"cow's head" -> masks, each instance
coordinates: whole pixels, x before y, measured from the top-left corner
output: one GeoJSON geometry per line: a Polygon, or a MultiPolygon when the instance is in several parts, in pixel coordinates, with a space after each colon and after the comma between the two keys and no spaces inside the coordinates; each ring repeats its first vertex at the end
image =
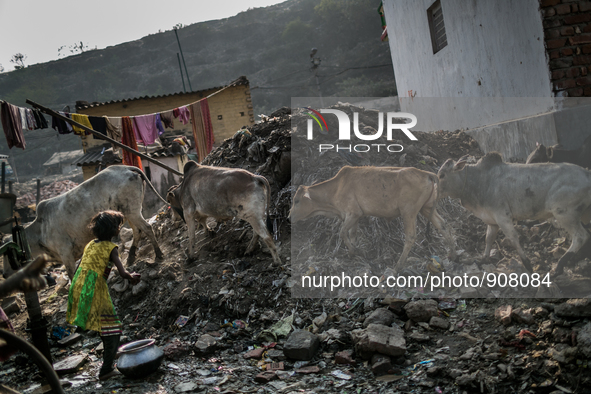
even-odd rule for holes
{"type": "Polygon", "coordinates": [[[169,188],[167,194],[166,199],[170,205],[172,209],[175,220],[179,220],[181,219],[186,222],[184,217],[184,213],[182,208],[180,196],[180,185],[174,185],[169,188]]]}
{"type": "Polygon", "coordinates": [[[467,162],[468,155],[465,155],[456,162],[449,158],[441,167],[437,175],[439,179],[438,198],[442,198],[448,196],[455,197],[459,197],[464,183],[464,179],[461,175],[467,162]]]}
{"type": "Polygon", "coordinates": [[[309,217],[313,216],[316,204],[311,199],[308,186],[302,186],[299,186],[293,199],[293,203],[288,216],[292,223],[302,220],[306,219],[309,217]]]}
{"type": "Polygon", "coordinates": [[[542,144],[536,142],[536,146],[535,150],[531,152],[527,158],[526,163],[527,164],[540,163],[544,163],[549,161],[552,156],[552,147],[547,148],[542,144]]]}

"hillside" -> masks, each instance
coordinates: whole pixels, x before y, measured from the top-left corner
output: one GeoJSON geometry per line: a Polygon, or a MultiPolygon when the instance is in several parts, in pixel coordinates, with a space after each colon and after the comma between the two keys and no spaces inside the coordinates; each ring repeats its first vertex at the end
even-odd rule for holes
{"type": "MultiPolygon", "coordinates": [[[[255,115],[269,113],[282,106],[290,106],[290,97],[305,97],[318,95],[314,74],[310,69],[310,50],[314,47],[321,62],[317,72],[323,96],[368,97],[388,96],[396,92],[388,44],[380,41],[381,23],[377,10],[379,0],[290,0],[277,5],[249,10],[230,18],[193,24],[178,30],[193,91],[223,85],[244,74],[250,80],[255,115]]],[[[100,50],[91,50],[60,60],[30,66],[23,69],[0,74],[0,98],[23,107],[27,98],[58,110],[68,106],[73,109],[76,101],[105,101],[150,95],[170,94],[183,90],[177,59],[178,46],[171,26],[171,30],[147,36],[141,39],[100,50]]],[[[51,129],[27,135],[28,146],[25,151],[8,151],[5,144],[1,144],[0,153],[9,154],[17,159],[17,168],[23,173],[36,173],[53,152],[79,149],[79,140],[73,136],[57,136],[51,129]]]]}

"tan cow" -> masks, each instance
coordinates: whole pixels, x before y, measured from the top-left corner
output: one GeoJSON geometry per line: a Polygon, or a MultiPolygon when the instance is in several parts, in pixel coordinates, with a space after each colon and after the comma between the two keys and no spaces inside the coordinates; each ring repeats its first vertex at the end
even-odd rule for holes
{"type": "Polygon", "coordinates": [[[195,239],[195,220],[207,230],[206,221],[209,216],[219,220],[227,220],[235,217],[247,221],[253,227],[253,237],[245,253],[249,253],[253,251],[260,236],[268,247],[276,264],[281,262],[275,245],[266,224],[271,194],[269,183],[265,177],[256,175],[242,169],[238,169],[200,165],[193,161],[189,161],[184,167],[184,174],[182,182],[178,185],[171,187],[167,195],[167,200],[173,209],[187,224],[189,239],[188,249],[190,257],[193,253],[193,246],[195,239]]]}
{"type": "Polygon", "coordinates": [[[364,216],[373,216],[393,219],[401,216],[404,224],[405,238],[403,251],[395,267],[402,267],[416,239],[416,219],[419,212],[430,220],[443,235],[450,250],[450,258],[455,259],[454,241],[442,218],[435,209],[437,198],[437,178],[435,174],[411,167],[356,167],[344,166],[333,178],[311,186],[300,186],[295,194],[290,212],[291,221],[295,222],[319,215],[339,218],[343,221],[340,236],[350,253],[354,253],[357,227],[359,219],[364,216]]]}

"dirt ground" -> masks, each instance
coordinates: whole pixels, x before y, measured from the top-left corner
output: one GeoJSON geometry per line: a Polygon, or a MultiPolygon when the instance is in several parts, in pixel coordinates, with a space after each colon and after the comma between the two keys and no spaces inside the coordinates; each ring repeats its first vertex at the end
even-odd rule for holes
{"type": "MultiPolygon", "coordinates": [[[[109,279],[112,299],[124,324],[123,343],[152,337],[167,356],[157,372],[140,379],[119,377],[100,383],[96,377],[101,364],[100,338],[91,332],[81,332],[82,339],[71,346],[59,346],[57,334],[49,339],[54,363],[75,355],[85,355],[85,360],[76,370],[61,377],[69,382],[66,393],[334,393],[591,393],[589,363],[591,344],[581,333],[590,329],[591,303],[584,300],[569,309],[568,293],[573,285],[589,290],[590,261],[582,255],[549,292],[498,289],[482,293],[434,293],[411,291],[364,297],[322,298],[293,298],[291,292],[296,283],[292,276],[291,224],[287,218],[295,186],[331,178],[334,168],[367,158],[328,153],[320,166],[300,148],[306,144],[301,135],[305,115],[282,108],[264,122],[238,132],[208,156],[204,164],[243,168],[268,177],[272,191],[270,215],[282,264],[274,267],[270,253],[261,243],[250,256],[243,255],[252,233],[247,223],[236,221],[210,223],[214,236],[197,233],[197,258],[188,258],[186,252],[188,237],[185,224],[174,220],[168,206],[149,219],[165,256],[164,263],[155,263],[153,251],[146,238],[141,241],[136,262],[126,269],[142,273],[141,284],[131,287],[114,272],[109,279]],[[350,332],[365,328],[378,315],[387,315],[390,320],[379,324],[403,328],[406,351],[397,356],[363,353],[350,332]],[[291,332],[298,329],[312,331],[320,343],[310,360],[295,360],[282,353],[291,332]],[[436,320],[415,318],[405,306],[418,299],[434,299],[436,320]],[[316,170],[296,176],[302,163],[316,170]],[[513,310],[506,319],[498,314],[509,305],[513,310]],[[264,353],[250,359],[249,352],[263,347],[264,353]],[[260,373],[274,369],[265,379],[260,373]]],[[[517,255],[500,232],[492,258],[482,261],[486,226],[454,200],[440,200],[438,209],[454,233],[459,259],[455,263],[446,259],[446,249],[438,233],[431,242],[424,242],[425,219],[419,220],[417,241],[407,265],[411,272],[426,273],[435,254],[445,270],[502,272],[522,269],[517,255]]],[[[392,165],[413,166],[436,173],[445,160],[471,154],[476,160],[483,155],[476,142],[463,132],[440,132],[431,134],[417,132],[418,143],[405,145],[405,156],[397,155],[392,165]]],[[[519,222],[520,239],[537,273],[548,273],[570,242],[552,223],[519,222]]],[[[39,292],[41,307],[53,330],[66,329],[67,283],[62,266],[51,269],[58,283],[39,292]]],[[[24,355],[16,355],[1,365],[0,382],[25,393],[40,392],[40,374],[24,355]]],[[[401,239],[403,234],[400,222],[367,218],[361,221],[360,248],[371,249],[370,235],[386,231],[401,239]]],[[[332,234],[336,221],[325,217],[307,220],[303,228],[312,234],[332,234]]],[[[358,267],[387,253],[389,263],[402,252],[402,242],[394,242],[389,247],[353,261],[358,267]]],[[[21,311],[9,315],[18,335],[26,337],[27,316],[22,295],[17,296],[21,311]]],[[[124,262],[131,242],[131,232],[123,230],[118,242],[124,262]]],[[[332,259],[339,237],[330,237],[319,258],[332,259]]],[[[368,117],[360,119],[363,126],[376,127],[368,117]]],[[[380,155],[378,165],[389,161],[380,155]]],[[[342,245],[335,255],[343,255],[342,245]]]]}

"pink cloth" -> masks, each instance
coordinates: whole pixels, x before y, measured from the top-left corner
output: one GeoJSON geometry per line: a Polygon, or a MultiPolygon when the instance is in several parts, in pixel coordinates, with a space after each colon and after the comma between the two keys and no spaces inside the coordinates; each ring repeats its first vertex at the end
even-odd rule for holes
{"type": "Polygon", "coordinates": [[[186,125],[189,122],[190,118],[190,112],[187,106],[183,106],[178,108],[179,112],[179,119],[181,122],[182,123],[186,125]]]}
{"type": "Polygon", "coordinates": [[[158,130],[156,124],[156,118],[155,114],[135,116],[133,118],[134,131],[137,142],[141,142],[145,146],[153,144],[158,136],[158,130]]]}

